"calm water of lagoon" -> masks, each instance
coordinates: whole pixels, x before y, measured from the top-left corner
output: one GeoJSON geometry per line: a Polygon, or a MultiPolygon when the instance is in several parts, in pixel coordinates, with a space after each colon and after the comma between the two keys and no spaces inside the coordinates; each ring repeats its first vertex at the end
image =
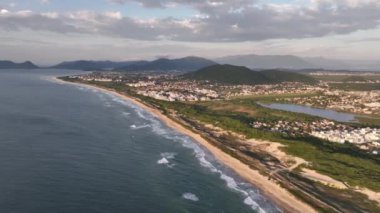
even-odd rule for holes
{"type": "Polygon", "coordinates": [[[291,104],[274,103],[266,104],[260,103],[260,105],[268,108],[281,110],[299,113],[302,113],[310,115],[316,116],[333,120],[340,122],[353,122],[357,121],[356,119],[356,115],[348,113],[338,112],[333,110],[327,109],[322,109],[299,105],[291,104]]]}

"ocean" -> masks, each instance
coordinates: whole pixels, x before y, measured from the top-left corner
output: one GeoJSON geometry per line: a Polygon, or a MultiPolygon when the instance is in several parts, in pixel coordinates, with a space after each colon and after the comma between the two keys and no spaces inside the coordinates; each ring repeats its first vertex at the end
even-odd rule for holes
{"type": "Polygon", "coordinates": [[[79,73],[81,71],[45,70],[0,70],[0,212],[40,213],[49,212],[77,212],[81,213],[98,212],[126,213],[131,212],[232,212],[281,212],[278,208],[257,189],[240,178],[232,171],[221,164],[210,154],[190,138],[167,127],[154,116],[140,108],[113,95],[83,86],[57,83],[52,77],[79,73]]]}

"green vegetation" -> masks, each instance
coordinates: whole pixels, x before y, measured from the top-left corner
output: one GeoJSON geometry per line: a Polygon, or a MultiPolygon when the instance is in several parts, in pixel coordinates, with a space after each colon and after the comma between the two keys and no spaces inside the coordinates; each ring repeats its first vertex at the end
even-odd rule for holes
{"type": "Polygon", "coordinates": [[[225,101],[194,103],[168,102],[138,95],[133,92],[120,83],[112,83],[90,82],[99,86],[113,89],[119,92],[127,93],[136,97],[147,103],[160,109],[165,113],[174,110],[180,115],[191,120],[193,119],[212,124],[219,127],[244,135],[248,138],[254,138],[278,142],[287,146],[282,149],[292,155],[300,157],[311,163],[309,166],[313,169],[321,173],[354,186],[365,187],[378,192],[380,191],[380,157],[367,154],[354,146],[349,144],[337,144],[311,137],[291,136],[252,128],[250,124],[254,121],[271,121],[276,120],[301,121],[311,121],[317,119],[315,117],[302,114],[270,109],[265,108],[255,103],[264,97],[249,98],[247,99],[236,99],[225,101]]]}
{"type": "Polygon", "coordinates": [[[260,71],[259,73],[265,76],[269,79],[270,79],[271,84],[273,81],[274,83],[289,82],[299,82],[309,84],[314,84],[318,82],[313,78],[307,75],[302,74],[293,72],[276,70],[266,70],[264,71],[260,71]]]}
{"type": "Polygon", "coordinates": [[[183,75],[184,78],[192,79],[197,80],[205,80],[223,83],[230,84],[244,84],[248,85],[265,84],[272,84],[284,82],[300,82],[305,83],[312,84],[316,83],[316,80],[309,76],[297,73],[284,71],[274,70],[270,70],[257,72],[241,66],[225,65],[216,65],[207,67],[194,72],[183,75]]]}
{"type": "Polygon", "coordinates": [[[337,89],[351,91],[367,91],[376,90],[380,90],[380,83],[330,83],[329,86],[334,89],[337,89]]]}
{"type": "Polygon", "coordinates": [[[367,80],[367,79],[361,76],[350,76],[346,78],[342,81],[345,82],[366,82],[367,80]]]}

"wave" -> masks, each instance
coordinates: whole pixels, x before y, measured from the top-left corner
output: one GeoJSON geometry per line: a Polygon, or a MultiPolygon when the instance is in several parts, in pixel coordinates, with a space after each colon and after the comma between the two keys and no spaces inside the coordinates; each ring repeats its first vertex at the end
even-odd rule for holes
{"type": "Polygon", "coordinates": [[[170,163],[166,158],[162,158],[156,162],[159,164],[169,164],[170,163]]]}
{"type": "Polygon", "coordinates": [[[129,126],[132,127],[130,128],[136,130],[150,127],[150,125],[148,124],[143,124],[145,125],[135,126],[137,125],[133,125],[129,126]]]}
{"type": "Polygon", "coordinates": [[[187,192],[188,193],[184,193],[182,196],[184,199],[196,202],[200,200],[199,199],[195,194],[187,192]]]}
{"type": "MultiPolygon", "coordinates": [[[[213,173],[218,174],[220,178],[225,182],[228,187],[243,196],[243,202],[254,210],[261,213],[267,212],[264,209],[268,210],[270,212],[282,212],[280,210],[264,197],[260,193],[257,189],[253,188],[252,185],[240,180],[235,173],[224,166],[215,159],[212,154],[211,154],[188,136],[182,134],[164,125],[155,115],[132,103],[114,95],[109,93],[105,93],[111,97],[112,101],[116,102],[131,109],[142,119],[150,123],[139,126],[131,125],[132,129],[150,128],[154,133],[172,141],[181,143],[183,147],[193,150],[194,155],[198,160],[201,166],[206,168],[213,173]]],[[[162,153],[161,158],[156,163],[166,165],[170,167],[175,165],[170,163],[170,159],[174,158],[176,154],[170,153],[162,153]]],[[[185,193],[187,198],[193,198],[191,193],[185,193]]]]}
{"type": "Polygon", "coordinates": [[[173,168],[175,165],[175,164],[170,162],[170,160],[174,159],[177,154],[178,153],[164,152],[166,153],[161,153],[161,156],[162,158],[156,162],[159,164],[164,164],[168,166],[169,168],[173,168]]]}

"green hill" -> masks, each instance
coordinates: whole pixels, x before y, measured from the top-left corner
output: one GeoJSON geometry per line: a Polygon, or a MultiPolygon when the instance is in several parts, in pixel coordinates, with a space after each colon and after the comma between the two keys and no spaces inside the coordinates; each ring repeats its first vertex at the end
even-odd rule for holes
{"type": "Polygon", "coordinates": [[[188,73],[182,76],[185,78],[197,80],[206,80],[229,84],[245,84],[249,85],[264,84],[272,84],[284,82],[301,82],[305,83],[310,84],[316,83],[316,80],[309,76],[297,73],[285,71],[274,70],[270,70],[257,72],[241,66],[227,65],[212,65],[214,66],[207,67],[194,72],[188,73]]]}
{"type": "Polygon", "coordinates": [[[214,66],[207,67],[194,72],[189,73],[184,75],[185,78],[193,79],[198,80],[207,80],[231,84],[261,84],[267,82],[268,80],[266,77],[258,72],[255,72],[245,67],[240,66],[228,65],[212,65],[214,66]]]}
{"type": "Polygon", "coordinates": [[[307,75],[294,72],[285,71],[275,70],[267,70],[259,72],[262,74],[272,81],[273,83],[290,82],[300,82],[308,84],[313,84],[317,83],[317,80],[307,75]]]}

